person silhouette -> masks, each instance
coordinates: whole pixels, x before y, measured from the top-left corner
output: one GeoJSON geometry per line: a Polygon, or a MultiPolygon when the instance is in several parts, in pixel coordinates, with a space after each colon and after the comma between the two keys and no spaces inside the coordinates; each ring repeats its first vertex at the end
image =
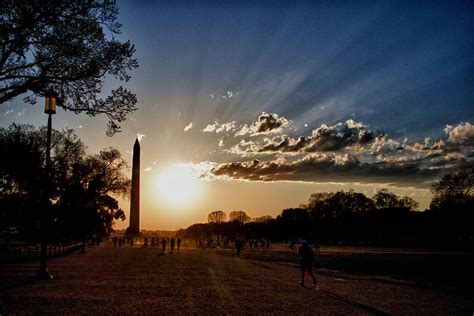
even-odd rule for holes
{"type": "Polygon", "coordinates": [[[175,239],[173,236],[170,241],[171,254],[173,254],[175,243],[175,239]]]}
{"type": "Polygon", "coordinates": [[[238,238],[235,243],[236,250],[237,252],[237,256],[240,257],[240,253],[243,245],[242,240],[239,238],[238,238]]]}
{"type": "Polygon", "coordinates": [[[179,254],[180,252],[181,239],[179,238],[177,238],[177,248],[179,254]]]}
{"type": "Polygon", "coordinates": [[[167,242],[165,238],[162,238],[161,242],[162,246],[162,253],[165,254],[165,251],[167,242]]]}
{"type": "Polygon", "coordinates": [[[315,276],[312,272],[312,269],[314,257],[314,252],[308,244],[309,243],[305,240],[301,240],[301,245],[298,250],[298,253],[301,259],[301,286],[304,287],[305,272],[307,272],[311,276],[313,280],[313,284],[315,285],[317,284],[317,280],[315,276]]]}

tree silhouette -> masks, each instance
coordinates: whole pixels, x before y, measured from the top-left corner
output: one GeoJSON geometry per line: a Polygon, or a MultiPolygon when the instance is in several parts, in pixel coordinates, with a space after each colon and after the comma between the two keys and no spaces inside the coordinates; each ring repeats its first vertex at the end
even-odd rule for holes
{"type": "Polygon", "coordinates": [[[461,205],[468,204],[472,204],[474,200],[474,167],[469,167],[455,174],[446,174],[438,183],[434,183],[431,187],[431,191],[434,195],[431,204],[430,208],[434,209],[437,208],[441,208],[446,205],[453,204],[461,205]]]}
{"type": "Polygon", "coordinates": [[[121,25],[117,22],[118,8],[114,1],[26,1],[4,0],[0,8],[1,23],[0,31],[0,104],[17,96],[30,92],[25,101],[35,104],[37,96],[44,96],[48,90],[54,90],[62,100],[60,106],[75,113],[85,113],[91,116],[103,114],[109,118],[107,135],[112,135],[120,130],[119,123],[125,120],[126,115],[136,110],[136,96],[121,86],[114,90],[104,99],[99,98],[105,77],[111,76],[121,81],[130,80],[129,71],[139,66],[136,59],[132,58],[136,48],[128,41],[120,42],[114,36],[120,33],[121,25]]]}
{"type": "Polygon", "coordinates": [[[472,247],[474,243],[474,230],[472,226],[474,219],[474,168],[470,167],[453,174],[446,174],[438,183],[434,183],[431,187],[431,191],[434,195],[430,207],[430,213],[433,229],[432,234],[440,236],[444,239],[444,242],[453,243],[466,243],[468,247],[472,247]]]}
{"type": "Polygon", "coordinates": [[[64,184],[64,193],[59,199],[58,204],[65,214],[69,213],[69,217],[66,219],[68,223],[62,227],[71,227],[74,222],[81,222],[79,233],[82,237],[83,241],[92,234],[99,236],[108,235],[112,229],[114,219],[125,219],[125,215],[122,209],[119,207],[118,202],[111,194],[126,194],[130,189],[130,180],[122,174],[128,167],[118,150],[112,148],[108,148],[95,155],[89,156],[75,164],[72,169],[67,184],[64,184]]]}
{"type": "Polygon", "coordinates": [[[49,176],[45,173],[44,158],[46,145],[45,128],[36,129],[32,126],[12,124],[8,129],[0,128],[0,228],[16,227],[22,238],[37,242],[39,236],[38,225],[40,220],[45,223],[50,241],[68,238],[76,238],[80,235],[103,234],[110,232],[114,219],[124,218],[124,214],[111,194],[124,194],[129,190],[130,182],[122,173],[128,167],[117,150],[110,148],[92,156],[85,156],[85,146],[71,130],[53,131],[52,162],[54,172],[49,176]]]}
{"type": "Polygon", "coordinates": [[[406,208],[412,210],[419,206],[417,202],[411,198],[406,196],[400,197],[393,193],[388,191],[387,189],[381,189],[374,195],[373,199],[376,207],[380,209],[387,208],[385,209],[392,208],[406,208]]]}
{"type": "Polygon", "coordinates": [[[283,239],[288,240],[294,238],[302,237],[307,238],[310,232],[311,228],[311,224],[309,220],[309,214],[306,209],[298,208],[292,208],[290,209],[284,209],[281,214],[276,220],[281,230],[283,239]]]}
{"type": "Polygon", "coordinates": [[[236,222],[242,225],[249,221],[250,219],[250,218],[245,211],[231,211],[229,215],[229,221],[234,222],[236,222]]]}
{"type": "Polygon", "coordinates": [[[208,214],[208,223],[215,223],[217,224],[222,223],[226,221],[226,213],[220,210],[218,211],[214,211],[208,214]]]}

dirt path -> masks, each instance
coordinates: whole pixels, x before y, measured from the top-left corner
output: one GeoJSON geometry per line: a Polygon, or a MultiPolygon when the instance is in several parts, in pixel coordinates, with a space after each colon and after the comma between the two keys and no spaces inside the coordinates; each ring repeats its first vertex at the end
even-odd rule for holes
{"type": "Polygon", "coordinates": [[[439,314],[472,313],[471,297],[437,290],[418,288],[402,284],[383,283],[369,278],[344,278],[328,275],[319,275],[319,291],[312,287],[302,288],[299,284],[299,270],[295,267],[273,263],[240,259],[230,255],[222,255],[210,250],[184,249],[181,254],[160,255],[157,249],[100,247],[87,250],[87,254],[51,259],[49,267],[56,277],[49,281],[34,281],[37,263],[26,263],[19,265],[1,265],[0,314],[50,313],[71,314],[117,314],[254,314],[258,313],[287,314],[371,314],[375,313],[400,314],[434,313],[439,314]]]}

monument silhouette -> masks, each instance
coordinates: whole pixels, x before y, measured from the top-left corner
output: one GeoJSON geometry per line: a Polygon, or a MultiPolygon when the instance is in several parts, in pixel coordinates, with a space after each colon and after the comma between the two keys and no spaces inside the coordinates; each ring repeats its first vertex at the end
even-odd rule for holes
{"type": "Polygon", "coordinates": [[[138,236],[140,233],[139,219],[140,215],[140,152],[140,146],[138,138],[137,138],[134,145],[133,150],[132,180],[131,189],[130,219],[129,226],[126,231],[126,235],[133,236],[138,236]]]}

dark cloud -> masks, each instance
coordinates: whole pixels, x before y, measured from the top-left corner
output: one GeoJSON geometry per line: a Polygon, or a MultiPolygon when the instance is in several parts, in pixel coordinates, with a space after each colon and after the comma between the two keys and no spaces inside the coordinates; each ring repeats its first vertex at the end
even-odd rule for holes
{"type": "Polygon", "coordinates": [[[323,124],[320,127],[313,131],[310,144],[303,149],[308,152],[325,151],[336,151],[350,146],[359,145],[364,145],[374,140],[374,136],[372,132],[368,130],[366,126],[351,119],[345,122],[344,124],[340,123],[330,126],[323,124]]]}
{"type": "Polygon", "coordinates": [[[376,183],[393,183],[422,186],[424,181],[432,180],[441,174],[439,169],[427,169],[418,161],[414,161],[402,163],[383,162],[371,163],[362,163],[354,156],[347,154],[344,155],[330,154],[315,154],[306,156],[301,159],[291,162],[280,159],[263,162],[258,160],[220,164],[211,169],[210,172],[213,176],[256,181],[295,181],[318,182],[353,182],[376,183]]]}
{"type": "Polygon", "coordinates": [[[283,117],[280,117],[276,114],[272,114],[264,112],[262,112],[262,113],[258,118],[256,125],[256,132],[259,133],[265,133],[282,127],[288,124],[288,120],[283,117]]]}
{"type": "Polygon", "coordinates": [[[275,113],[270,113],[262,112],[262,114],[258,117],[256,122],[249,126],[245,123],[235,134],[235,136],[242,136],[249,135],[254,136],[281,132],[283,128],[289,124],[289,120],[282,116],[280,116],[275,113]]]}
{"type": "Polygon", "coordinates": [[[298,152],[310,143],[310,138],[302,136],[296,140],[286,135],[283,135],[278,138],[272,139],[274,140],[267,139],[267,143],[262,146],[262,147],[257,150],[260,152],[298,152]]]}

